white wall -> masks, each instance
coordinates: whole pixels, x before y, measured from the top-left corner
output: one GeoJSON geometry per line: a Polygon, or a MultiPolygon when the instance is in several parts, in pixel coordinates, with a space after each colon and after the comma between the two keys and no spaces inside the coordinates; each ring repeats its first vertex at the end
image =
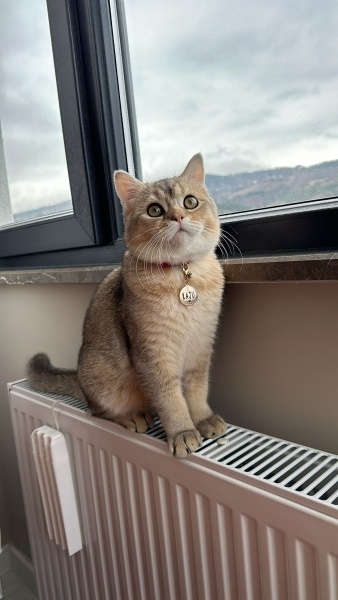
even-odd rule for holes
{"type": "MultiPolygon", "coordinates": [[[[330,283],[295,283],[231,284],[227,286],[217,345],[215,351],[211,393],[212,404],[229,422],[333,452],[338,453],[337,425],[338,421],[338,282],[330,283]]],[[[3,486],[7,501],[6,515],[8,534],[12,542],[24,552],[30,553],[19,482],[6,388],[6,382],[24,377],[25,363],[37,351],[46,350],[57,366],[74,367],[81,340],[82,322],[87,305],[96,286],[85,284],[50,285],[0,286],[0,463],[3,486]]]]}

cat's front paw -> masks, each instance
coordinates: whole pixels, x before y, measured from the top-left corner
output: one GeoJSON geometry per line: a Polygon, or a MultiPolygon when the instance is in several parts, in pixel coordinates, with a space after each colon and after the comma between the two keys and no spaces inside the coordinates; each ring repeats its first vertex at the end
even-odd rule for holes
{"type": "Polygon", "coordinates": [[[220,435],[226,431],[227,426],[225,422],[221,416],[214,414],[207,419],[201,421],[197,424],[197,428],[203,438],[211,438],[220,435]]]}
{"type": "Polygon", "coordinates": [[[139,433],[145,433],[149,427],[153,427],[154,423],[153,416],[151,412],[134,412],[122,417],[118,417],[114,419],[115,422],[132,431],[135,431],[139,433]]]}
{"type": "Polygon", "coordinates": [[[199,433],[195,428],[191,430],[187,430],[179,433],[172,438],[169,438],[168,444],[170,452],[177,458],[185,458],[189,454],[195,451],[202,443],[202,439],[199,433]]]}

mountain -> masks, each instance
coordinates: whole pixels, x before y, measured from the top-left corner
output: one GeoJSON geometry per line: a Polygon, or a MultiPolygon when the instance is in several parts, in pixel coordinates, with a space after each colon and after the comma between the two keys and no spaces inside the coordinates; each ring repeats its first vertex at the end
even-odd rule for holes
{"type": "Polygon", "coordinates": [[[219,214],[224,214],[280,205],[291,204],[312,200],[330,198],[338,196],[338,160],[318,164],[308,167],[299,166],[292,168],[281,168],[223,176],[206,174],[206,184],[210,194],[216,201],[219,214]]]}
{"type": "MultiPolygon", "coordinates": [[[[219,214],[225,214],[281,205],[291,204],[319,199],[333,198],[338,196],[338,160],[322,163],[308,167],[299,166],[292,168],[281,168],[221,176],[221,175],[206,174],[206,182],[210,195],[215,199],[219,214]]],[[[14,214],[14,223],[30,221],[71,211],[72,207],[71,199],[57,204],[29,210],[14,214]]]]}

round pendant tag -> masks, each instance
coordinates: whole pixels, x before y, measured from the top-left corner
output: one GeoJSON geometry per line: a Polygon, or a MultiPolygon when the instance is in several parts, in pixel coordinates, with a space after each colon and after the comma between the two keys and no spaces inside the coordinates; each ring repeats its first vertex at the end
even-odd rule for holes
{"type": "Polygon", "coordinates": [[[193,286],[187,284],[181,289],[180,294],[180,300],[182,304],[187,305],[191,305],[196,301],[197,297],[197,292],[193,286]]]}

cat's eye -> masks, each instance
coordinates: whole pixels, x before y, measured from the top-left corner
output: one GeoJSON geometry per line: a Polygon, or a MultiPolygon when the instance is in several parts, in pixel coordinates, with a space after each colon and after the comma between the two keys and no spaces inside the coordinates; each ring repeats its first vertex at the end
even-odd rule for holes
{"type": "Polygon", "coordinates": [[[198,205],[199,204],[197,199],[193,196],[186,196],[183,202],[185,208],[190,209],[190,210],[196,208],[198,205]]]}
{"type": "Polygon", "coordinates": [[[148,206],[147,212],[149,216],[154,217],[158,217],[164,214],[164,210],[162,206],[159,204],[153,203],[148,206]]]}

